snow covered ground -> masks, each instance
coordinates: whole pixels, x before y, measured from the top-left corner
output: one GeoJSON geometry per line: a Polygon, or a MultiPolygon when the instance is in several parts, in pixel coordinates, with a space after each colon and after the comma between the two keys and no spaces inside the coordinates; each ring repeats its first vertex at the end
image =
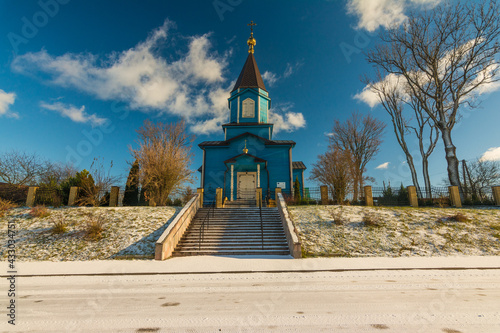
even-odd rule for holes
{"type": "MultiPolygon", "coordinates": [[[[382,257],[478,255],[500,255],[500,209],[483,209],[391,208],[344,206],[298,206],[289,208],[303,245],[303,251],[307,256],[382,257]],[[367,213],[379,219],[378,226],[365,226],[362,220],[367,213]],[[469,221],[457,222],[445,219],[458,213],[465,215],[469,221]],[[345,221],[338,226],[335,222],[334,216],[339,217],[339,211],[345,221]]],[[[28,208],[16,208],[0,219],[0,232],[6,236],[9,221],[15,221],[17,232],[16,255],[18,261],[68,261],[99,260],[123,258],[153,259],[155,242],[181,208],[171,207],[138,207],[94,208],[81,207],[49,209],[50,215],[43,218],[34,218],[30,216],[28,208]],[[96,241],[88,239],[85,235],[85,226],[90,214],[103,217],[104,223],[103,238],[96,241]],[[59,234],[52,233],[54,222],[65,220],[68,226],[66,232],[59,234]]],[[[7,258],[6,247],[7,237],[1,237],[0,242],[0,257],[7,258]]]]}
{"type": "Polygon", "coordinates": [[[308,256],[327,256],[360,257],[376,256],[380,257],[474,255],[500,255],[500,209],[495,208],[485,209],[416,208],[404,207],[383,207],[335,206],[296,206],[288,207],[300,236],[304,253],[308,256]],[[368,226],[362,221],[366,214],[377,220],[377,226],[368,226]],[[449,217],[462,213],[468,220],[464,222],[457,222],[449,217]],[[342,224],[334,222],[343,219],[342,224]]]}
{"type": "MultiPolygon", "coordinates": [[[[6,236],[8,221],[14,221],[17,229],[16,246],[16,255],[18,261],[36,261],[40,260],[61,261],[108,259],[133,257],[138,258],[153,258],[155,242],[166,228],[180,208],[170,207],[128,207],[106,208],[79,207],[77,208],[65,208],[49,209],[50,215],[43,218],[34,218],[29,214],[30,208],[18,208],[11,210],[5,218],[0,218],[0,232],[6,236]],[[87,238],[85,234],[86,224],[90,215],[101,217],[104,222],[102,239],[94,241],[87,238]],[[67,223],[67,231],[57,235],[51,231],[55,223],[62,220],[67,223]]],[[[7,237],[1,237],[0,242],[2,259],[7,257],[6,249],[7,237]]]]}

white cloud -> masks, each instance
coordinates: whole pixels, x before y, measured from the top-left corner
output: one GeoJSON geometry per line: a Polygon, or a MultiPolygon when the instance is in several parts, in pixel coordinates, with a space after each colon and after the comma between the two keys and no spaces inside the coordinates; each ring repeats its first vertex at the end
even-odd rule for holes
{"type": "Polygon", "coordinates": [[[220,123],[227,117],[227,101],[229,89],[221,89],[225,81],[223,73],[227,65],[225,56],[220,56],[209,52],[211,47],[208,34],[189,38],[189,45],[184,53],[180,52],[178,45],[172,52],[177,58],[170,61],[160,55],[160,49],[166,45],[168,48],[170,23],[165,21],[165,24],[152,32],[146,40],[123,52],[109,55],[104,59],[92,54],[75,54],[69,53],[59,56],[50,55],[46,50],[19,56],[14,59],[12,67],[16,72],[48,74],[52,83],[59,86],[80,90],[103,100],[117,100],[126,102],[131,108],[143,111],[150,111],[183,117],[192,125],[194,131],[207,132],[216,130],[214,126],[207,124],[220,123]]]}
{"type": "Polygon", "coordinates": [[[19,117],[18,113],[16,113],[10,110],[10,106],[15,103],[16,95],[15,93],[8,93],[1,89],[0,90],[0,117],[5,116],[11,118],[19,118],[19,117]]]}
{"type": "Polygon", "coordinates": [[[492,147],[494,148],[489,148],[482,156],[480,159],[482,161],[500,161],[500,147],[492,147]]]}
{"type": "Polygon", "coordinates": [[[262,76],[263,79],[266,83],[268,85],[271,87],[275,85],[275,84],[279,79],[280,78],[276,74],[269,71],[266,71],[262,76]]]}
{"type": "Polygon", "coordinates": [[[349,0],[347,6],[348,13],[357,16],[359,20],[357,26],[360,29],[365,29],[371,32],[375,31],[381,26],[386,28],[392,25],[398,25],[404,22],[407,18],[405,11],[409,8],[417,6],[429,8],[429,7],[433,7],[443,1],[441,0],[349,0]]]}
{"type": "Polygon", "coordinates": [[[58,102],[52,104],[41,102],[40,106],[45,109],[57,112],[62,116],[70,119],[75,122],[80,123],[89,123],[93,126],[99,126],[104,124],[108,120],[104,118],[101,118],[94,114],[88,114],[85,110],[85,105],[78,108],[72,105],[69,105],[58,102]]]}
{"type": "Polygon", "coordinates": [[[275,134],[281,131],[291,132],[306,126],[306,122],[304,117],[302,113],[298,113],[290,111],[293,107],[293,103],[287,103],[285,104],[277,105],[269,111],[269,122],[274,124],[273,130],[275,134]]]}
{"type": "Polygon", "coordinates": [[[386,162],[376,167],[376,169],[384,170],[389,168],[389,166],[390,162],[386,162]]]}
{"type": "Polygon", "coordinates": [[[391,73],[384,78],[383,81],[374,83],[373,85],[368,85],[359,93],[354,96],[354,98],[365,103],[371,107],[372,109],[381,103],[378,95],[375,88],[374,90],[372,86],[382,85],[386,85],[386,89],[399,89],[402,96],[406,95],[403,90],[404,85],[400,76],[391,73]]]}

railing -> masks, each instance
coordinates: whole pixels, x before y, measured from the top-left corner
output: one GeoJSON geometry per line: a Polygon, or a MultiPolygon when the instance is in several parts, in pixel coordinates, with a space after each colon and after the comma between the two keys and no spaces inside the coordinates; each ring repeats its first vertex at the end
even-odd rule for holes
{"type": "Polygon", "coordinates": [[[262,200],[258,200],[259,204],[260,221],[261,225],[261,232],[262,246],[262,250],[264,250],[264,230],[263,225],[262,208],[262,200]]]}
{"type": "Polygon", "coordinates": [[[199,246],[198,250],[202,249],[201,248],[201,243],[204,241],[205,224],[207,229],[209,228],[210,216],[211,212],[212,213],[212,217],[213,219],[214,215],[216,203],[214,200],[208,207],[208,211],[204,218],[200,227],[199,236],[199,246]]]}

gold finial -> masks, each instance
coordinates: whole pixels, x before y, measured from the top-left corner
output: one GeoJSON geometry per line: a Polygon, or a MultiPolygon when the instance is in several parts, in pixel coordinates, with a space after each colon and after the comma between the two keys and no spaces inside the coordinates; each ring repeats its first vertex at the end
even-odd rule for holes
{"type": "Polygon", "coordinates": [[[247,42],[247,43],[249,46],[249,50],[248,52],[253,54],[254,52],[254,46],[256,45],[256,41],[253,36],[253,27],[257,25],[252,20],[251,23],[247,25],[250,26],[251,30],[251,35],[247,42]]]}
{"type": "Polygon", "coordinates": [[[248,150],[246,146],[247,140],[245,140],[245,146],[243,150],[244,154],[247,154],[248,152],[248,150]]]}

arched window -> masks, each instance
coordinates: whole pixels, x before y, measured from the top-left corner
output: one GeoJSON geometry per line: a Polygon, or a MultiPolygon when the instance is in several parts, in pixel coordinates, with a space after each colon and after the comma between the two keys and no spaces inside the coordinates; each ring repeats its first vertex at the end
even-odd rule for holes
{"type": "Polygon", "coordinates": [[[242,117],[245,118],[254,118],[255,116],[255,102],[253,99],[249,98],[248,98],[244,100],[242,104],[242,117]]]}

